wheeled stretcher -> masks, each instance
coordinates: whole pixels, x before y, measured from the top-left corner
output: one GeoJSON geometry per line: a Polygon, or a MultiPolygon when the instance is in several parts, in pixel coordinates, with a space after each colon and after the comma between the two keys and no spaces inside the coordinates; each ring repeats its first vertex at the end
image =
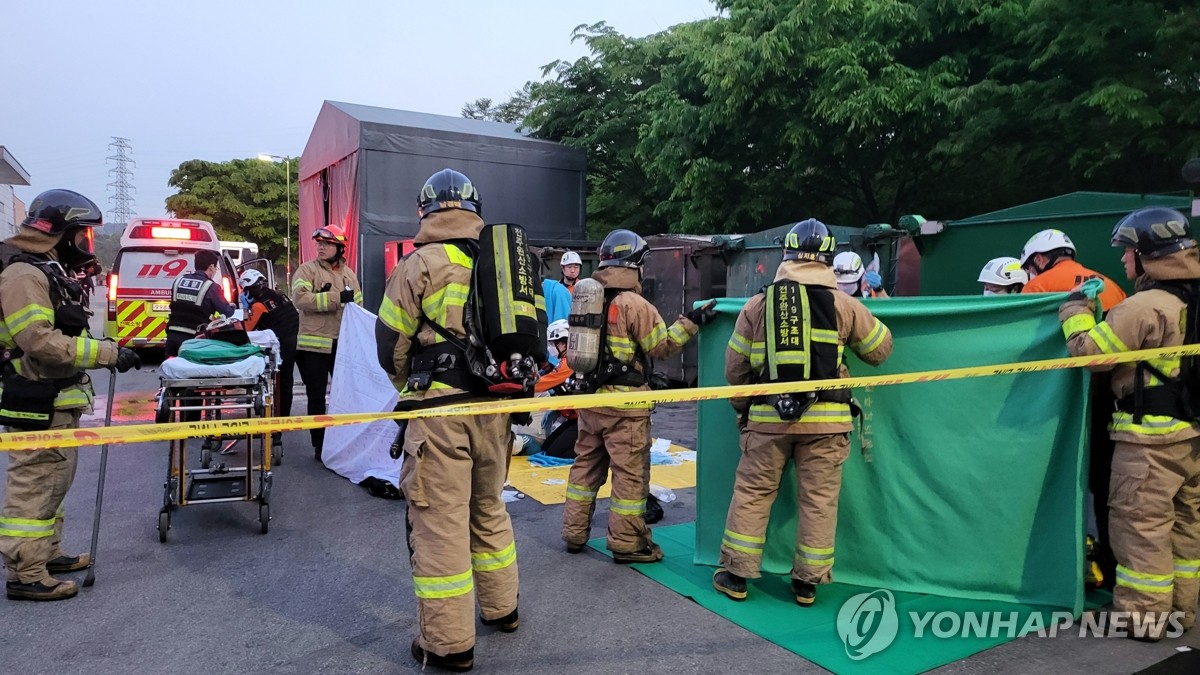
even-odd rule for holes
{"type": "MultiPolygon", "coordinates": [[[[173,510],[191,505],[248,501],[258,503],[260,531],[267,534],[270,520],[270,494],[273,478],[271,467],[282,460],[281,446],[273,448],[272,434],[268,432],[238,434],[227,431],[219,435],[170,441],[168,466],[158,524],[159,540],[166,543],[173,510]],[[230,452],[246,458],[243,466],[232,466],[221,460],[230,452]],[[223,453],[214,457],[214,450],[219,448],[223,453]]],[[[156,422],[197,422],[268,417],[273,414],[277,372],[272,352],[268,349],[262,354],[228,365],[203,365],[171,359],[163,363],[156,422]]]]}

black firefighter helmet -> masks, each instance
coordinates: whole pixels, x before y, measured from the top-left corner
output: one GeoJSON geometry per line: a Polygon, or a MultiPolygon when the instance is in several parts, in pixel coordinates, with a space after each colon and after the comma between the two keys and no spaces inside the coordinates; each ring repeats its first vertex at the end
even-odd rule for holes
{"type": "Polygon", "coordinates": [[[419,218],[443,209],[459,209],[473,212],[481,216],[482,212],[481,200],[478,191],[467,176],[448,167],[432,175],[427,179],[418,196],[417,202],[419,218]]]}

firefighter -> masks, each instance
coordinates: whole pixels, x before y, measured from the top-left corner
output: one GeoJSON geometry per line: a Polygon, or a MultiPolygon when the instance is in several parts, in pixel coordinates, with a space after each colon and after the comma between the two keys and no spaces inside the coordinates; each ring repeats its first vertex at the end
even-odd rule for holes
{"type": "MultiPolygon", "coordinates": [[[[1113,609],[1135,613],[1134,620],[1163,620],[1157,628],[1166,628],[1168,611],[1182,612],[1182,627],[1189,628],[1194,624],[1200,573],[1200,430],[1196,356],[1094,367],[1099,371],[1111,371],[1111,385],[1118,402],[1109,427],[1115,450],[1111,465],[1109,537],[1117,561],[1113,609]]],[[[1099,324],[1095,315],[1095,301],[1077,289],[1060,308],[1059,315],[1071,355],[1095,355],[1196,343],[1200,319],[1200,256],[1186,216],[1173,209],[1154,207],[1136,210],[1115,224],[1111,245],[1125,249],[1122,258],[1127,276],[1136,282],[1137,293],[1113,307],[1099,324]]],[[[1140,639],[1161,639],[1163,630],[1152,629],[1140,639]]]]}
{"type": "MultiPolygon", "coordinates": [[[[650,415],[654,405],[637,403],[579,410],[579,426],[575,460],[569,473],[564,510],[562,537],[569,553],[581,552],[588,539],[597,495],[611,468],[613,476],[606,543],[616,563],[647,563],[662,560],[662,553],[645,521],[650,465],[650,415]]],[[[679,353],[700,327],[716,318],[715,301],[691,311],[668,327],[654,306],[640,295],[644,261],[650,250],[643,238],[628,230],[613,230],[599,247],[599,267],[592,277],[605,288],[606,343],[601,348],[598,382],[600,392],[649,391],[650,358],[669,358],[679,353]]]]}
{"type": "MultiPolygon", "coordinates": [[[[113,342],[92,339],[87,329],[90,312],[82,303],[82,292],[74,273],[94,263],[89,229],[102,224],[101,209],[90,200],[74,191],[56,189],[41,193],[33,201],[18,233],[5,242],[22,252],[12,257],[0,276],[0,344],[12,359],[3,364],[3,391],[0,395],[0,418],[11,422],[10,431],[78,428],[81,415],[91,409],[94,394],[85,368],[116,367],[121,373],[141,365],[136,353],[113,342]]],[[[75,448],[10,451],[3,509],[0,513],[0,547],[7,574],[6,592],[8,599],[50,601],[72,598],[77,592],[76,582],[51,576],[85,569],[90,562],[88,554],[68,555],[61,550],[64,499],[74,479],[78,456],[75,448]]]]}
{"type": "MultiPolygon", "coordinates": [[[[1088,482],[1099,540],[1094,543],[1093,556],[1100,570],[1095,576],[1102,578],[1099,585],[1111,588],[1117,564],[1111,549],[1109,532],[1109,505],[1106,497],[1110,491],[1109,481],[1114,447],[1108,433],[1108,416],[1104,411],[1113,410],[1114,404],[1111,385],[1107,380],[1108,375],[1094,375],[1091,379],[1090,392],[1089,447],[1088,482]]],[[[1102,312],[1106,312],[1126,298],[1125,292],[1109,278],[1076,262],[1076,247],[1063,231],[1048,229],[1034,234],[1023,247],[1019,262],[1030,278],[1022,289],[1022,293],[1071,292],[1086,280],[1097,278],[1104,282],[1104,289],[1099,298],[1102,312]]]]}
{"type": "Polygon", "coordinates": [[[994,295],[1019,294],[1029,279],[1028,273],[1022,268],[1018,259],[1010,257],[999,257],[988,261],[981,270],[977,280],[983,285],[983,295],[987,296],[994,295]]]}
{"type": "Polygon", "coordinates": [[[836,255],[833,260],[833,267],[839,289],[852,297],[861,298],[885,298],[889,297],[882,287],[882,276],[874,270],[867,270],[864,266],[861,258],[856,252],[846,251],[836,255]]]}
{"type": "Polygon", "coordinates": [[[167,330],[166,353],[168,357],[177,356],[182,343],[196,336],[197,328],[208,324],[216,313],[226,317],[232,317],[236,309],[222,296],[220,286],[213,281],[218,273],[219,253],[215,251],[201,250],[196,252],[194,258],[195,270],[178,278],[172,287],[167,330]]]}
{"type": "MultiPolygon", "coordinates": [[[[291,416],[295,363],[299,322],[299,314],[290,298],[269,287],[265,275],[252,269],[243,272],[238,283],[249,300],[249,314],[244,324],[246,330],[272,330],[280,343],[280,359],[279,384],[276,399],[276,416],[291,416]]],[[[272,438],[277,442],[282,437],[275,433],[272,438]]]]}
{"type": "MultiPolygon", "coordinates": [[[[483,623],[509,633],[518,629],[518,570],[512,525],[501,496],[512,435],[508,413],[462,417],[411,419],[404,433],[401,488],[407,500],[408,544],[418,611],[419,635],[412,640],[411,653],[419,662],[463,672],[473,667],[476,595],[483,623]]],[[[479,192],[464,174],[447,168],[429,177],[418,196],[419,229],[414,239],[415,250],[399,262],[389,277],[376,328],[380,360],[408,407],[422,407],[481,394],[469,371],[465,354],[431,327],[432,322],[459,340],[466,340],[465,318],[474,262],[471,252],[483,225],[479,192]]]]}
{"type": "MultiPolygon", "coordinates": [[[[730,400],[739,417],[741,455],[720,552],[720,567],[712,576],[715,589],[737,601],[747,597],[747,578],[758,578],[770,511],[789,460],[794,460],[798,492],[798,528],[791,579],[794,598],[802,607],[814,603],[817,585],[832,582],[838,500],[844,463],[849,453],[853,405],[849,388],[840,390],[730,400]]],[[[747,301],[739,315],[726,349],[725,372],[729,385],[849,378],[842,351],[849,346],[866,364],[879,365],[892,353],[891,332],[859,301],[839,289],[831,265],[836,241],[822,221],[810,219],[794,224],[785,238],[783,256],[773,283],[747,301]]]]}
{"type": "MultiPolygon", "coordinates": [[[[292,300],[300,313],[296,360],[300,375],[306,389],[308,415],[323,415],[326,411],[326,389],[333,372],[343,309],[348,303],[362,303],[361,289],[355,273],[346,262],[347,240],[343,229],[335,225],[328,225],[316,230],[311,238],[316,241],[317,253],[316,258],[304,263],[297,269],[292,281],[292,300]]],[[[310,429],[315,459],[321,462],[324,428],[310,429]]]]}

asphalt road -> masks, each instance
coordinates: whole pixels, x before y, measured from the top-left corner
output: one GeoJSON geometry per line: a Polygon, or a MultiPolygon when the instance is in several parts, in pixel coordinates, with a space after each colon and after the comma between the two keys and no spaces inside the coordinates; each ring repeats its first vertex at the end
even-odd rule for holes
{"type": "MultiPolygon", "coordinates": [[[[197,673],[411,673],[421,669],[408,654],[415,627],[415,605],[403,533],[403,503],[377,499],[313,461],[305,431],[285,435],[285,462],[275,472],[270,533],[259,534],[254,504],[198,505],[176,511],[168,544],[158,543],[156,520],[166,468],[165,444],[116,445],[111,449],[95,586],[72,600],[56,603],[0,602],[0,673],[197,673]]],[[[589,550],[580,555],[566,555],[559,538],[561,508],[525,499],[509,505],[517,537],[522,586],[520,631],[507,635],[480,628],[475,673],[818,673],[823,669],[732,624],[641,575],[589,550]]],[[[1200,649],[1200,630],[1154,645],[1119,639],[1023,638],[937,670],[941,673],[1131,673],[1168,657],[1183,644],[1200,649]]],[[[87,550],[98,475],[99,449],[83,449],[75,486],[67,498],[66,549],[76,552],[87,550]]],[[[141,371],[118,376],[115,424],[150,420],[157,370],[150,364],[141,371]]],[[[677,404],[655,414],[655,432],[688,446],[695,441],[694,407],[677,404]]],[[[694,490],[680,490],[678,501],[666,506],[666,525],[694,519],[694,490]]],[[[86,423],[101,423],[108,374],[96,372],[97,412],[86,423]]],[[[602,501],[592,534],[602,537],[608,502],[602,501]]],[[[294,410],[305,409],[301,389],[294,410]]]]}

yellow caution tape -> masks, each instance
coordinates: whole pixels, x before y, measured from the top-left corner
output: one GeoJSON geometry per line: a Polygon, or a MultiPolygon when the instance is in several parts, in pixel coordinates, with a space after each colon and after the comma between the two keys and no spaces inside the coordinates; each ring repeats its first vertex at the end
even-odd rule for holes
{"type": "Polygon", "coordinates": [[[569,409],[587,409],[637,403],[673,403],[750,397],[859,387],[875,387],[991,376],[1030,373],[1070,368],[1108,366],[1127,362],[1200,355],[1200,344],[1125,352],[1110,355],[1071,357],[1008,364],[976,366],[898,374],[800,382],[722,386],[672,390],[602,393],[579,395],[475,402],[403,412],[365,413],[128,425],[113,427],[66,429],[35,432],[0,433],[0,451],[26,450],[174,440],[195,437],[251,435],[364,423],[387,419],[396,420],[438,417],[517,413],[569,409]]]}

